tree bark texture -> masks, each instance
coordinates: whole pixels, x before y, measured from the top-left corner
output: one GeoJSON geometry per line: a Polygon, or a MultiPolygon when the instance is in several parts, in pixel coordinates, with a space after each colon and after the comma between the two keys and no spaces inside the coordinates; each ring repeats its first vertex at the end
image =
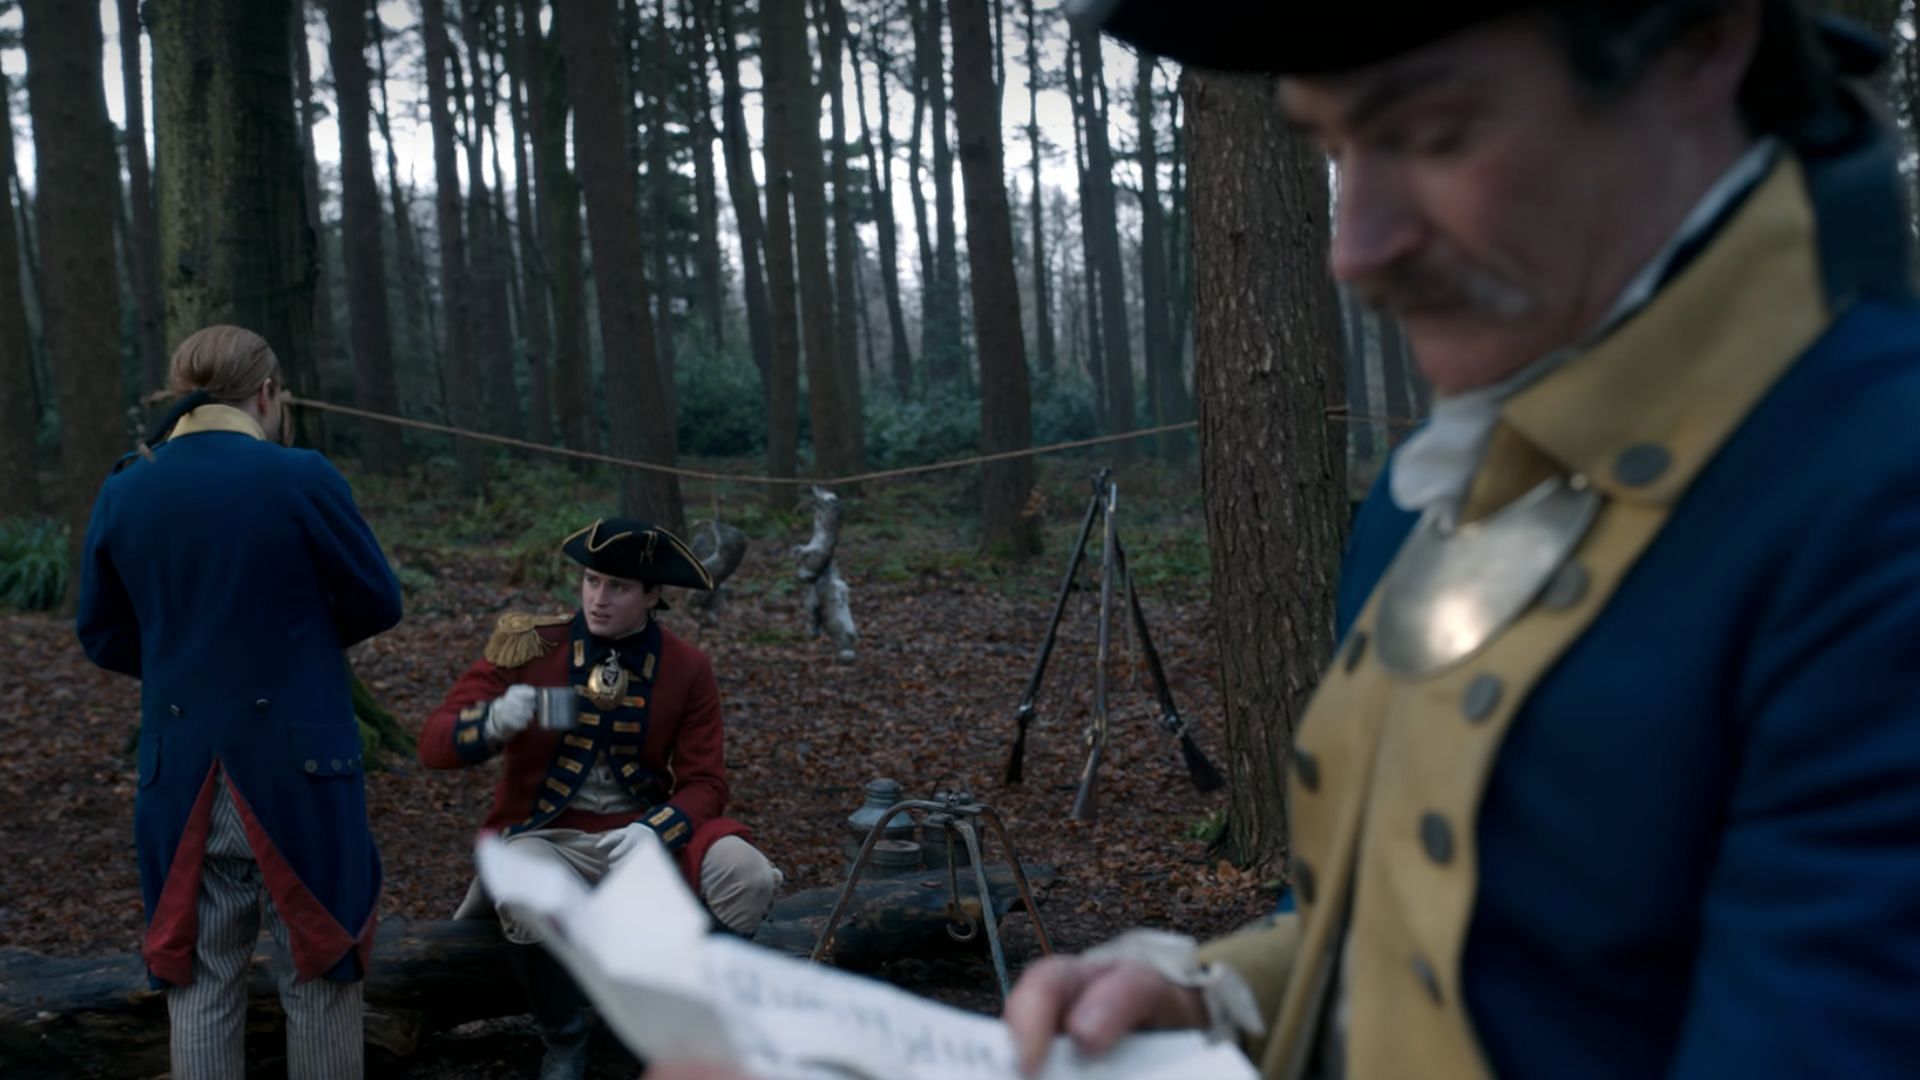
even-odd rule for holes
{"type": "MultiPolygon", "coordinates": [[[[1136,425],[1130,336],[1119,239],[1111,146],[1108,128],[1107,92],[1098,34],[1083,31],[1080,70],[1087,153],[1087,165],[1082,195],[1089,212],[1091,257],[1097,262],[1100,295],[1102,352],[1105,366],[1102,380],[1110,432],[1132,431],[1136,425]]],[[[1131,443],[1121,442],[1114,446],[1115,456],[1130,457],[1131,443]]]]}
{"type": "Polygon", "coordinates": [[[20,267],[20,237],[15,221],[12,193],[3,187],[14,168],[14,143],[8,79],[0,72],[0,385],[8,389],[0,398],[0,517],[24,516],[41,510],[42,501],[38,473],[37,435],[40,411],[36,399],[32,351],[20,267]]]}
{"type": "Polygon", "coordinates": [[[118,173],[102,88],[102,32],[98,5],[69,6],[53,0],[25,0],[24,8],[29,100],[35,150],[38,227],[44,279],[43,326],[59,404],[65,518],[70,529],[69,558],[76,567],[94,494],[127,444],[120,371],[119,310],[112,214],[102,211],[118,198],[118,173]]]}
{"type": "MultiPolygon", "coordinates": [[[[328,0],[330,51],[338,107],[343,195],[343,259],[345,263],[354,365],[360,407],[381,413],[398,415],[400,408],[392,359],[389,305],[382,248],[380,199],[371,160],[369,75],[365,57],[366,19],[362,0],[328,0]]],[[[400,429],[387,423],[361,423],[362,453],[366,465],[377,473],[396,473],[403,465],[400,429]]],[[[163,181],[163,198],[171,198],[163,181]]]]}
{"type": "Polygon", "coordinates": [[[141,26],[138,0],[117,0],[124,113],[125,117],[124,140],[132,230],[126,256],[131,266],[140,367],[146,379],[145,392],[158,391],[166,385],[168,358],[163,331],[164,309],[160,285],[158,230],[146,142],[146,129],[140,42],[141,26]]]}
{"type": "Polygon", "coordinates": [[[763,61],[777,56],[778,81],[769,80],[769,92],[785,100],[787,167],[792,188],[797,279],[808,384],[808,398],[816,471],[832,477],[858,472],[864,453],[856,442],[841,377],[828,254],[825,162],[818,126],[820,93],[812,78],[804,0],[767,0],[764,6],[763,61]]]}
{"type": "MultiPolygon", "coordinates": [[[[575,111],[575,145],[592,237],[612,451],[616,456],[671,466],[674,460],[672,416],[666,409],[642,264],[625,128],[627,117],[621,107],[613,13],[599,0],[556,0],[555,17],[566,58],[569,94],[575,111]]],[[[624,469],[620,481],[623,511],[683,532],[684,514],[678,477],[649,470],[624,469]]]]}
{"type": "MultiPolygon", "coordinates": [[[[967,240],[981,379],[981,452],[991,454],[1031,447],[1031,407],[1005,173],[998,92],[993,69],[994,53],[986,0],[951,0],[955,120],[966,204],[967,240]]],[[[990,551],[1019,557],[1039,553],[1042,537],[1039,518],[1027,511],[1034,484],[1032,459],[1023,457],[983,465],[983,540],[990,551]]]]}
{"type": "Polygon", "coordinates": [[[854,223],[855,196],[849,168],[843,68],[846,40],[846,18],[839,0],[824,0],[829,16],[821,31],[823,65],[830,99],[832,148],[830,154],[831,179],[834,193],[832,207],[834,242],[834,306],[843,421],[851,427],[845,441],[860,450],[864,461],[864,424],[858,343],[858,300],[855,277],[860,254],[854,223]]]}
{"type": "MultiPolygon", "coordinates": [[[[471,339],[473,291],[469,279],[449,87],[451,52],[443,0],[423,0],[422,6],[429,119],[433,135],[436,191],[435,208],[439,242],[449,424],[472,431],[483,426],[481,395],[471,339]]],[[[487,466],[483,445],[473,440],[455,438],[454,445],[460,488],[468,495],[485,490],[487,466]]]]}
{"type": "Polygon", "coordinates": [[[1273,80],[1201,73],[1188,67],[1180,82],[1188,116],[1196,308],[1196,394],[1200,423],[1201,469],[1223,690],[1231,794],[1227,836],[1233,857],[1244,864],[1277,868],[1287,853],[1284,774],[1295,728],[1334,645],[1332,603],[1348,513],[1342,438],[1324,411],[1342,399],[1334,376],[1340,339],[1337,296],[1326,269],[1329,236],[1326,164],[1306,139],[1283,128],[1273,80]]]}
{"type": "Polygon", "coordinates": [[[527,26],[528,108],[533,129],[533,170],[539,195],[542,250],[551,279],[554,336],[553,369],[554,397],[564,446],[594,452],[601,445],[589,398],[590,370],[582,264],[582,222],[579,183],[568,162],[567,130],[570,107],[565,57],[556,37],[539,33],[540,0],[520,0],[523,23],[527,26]]]}
{"type": "Polygon", "coordinates": [[[743,301],[746,313],[752,357],[761,377],[763,398],[770,394],[773,344],[766,269],[762,266],[762,255],[768,241],[762,214],[759,187],[753,172],[739,73],[739,61],[730,12],[733,0],[698,0],[715,6],[714,32],[718,50],[715,58],[722,76],[722,138],[724,162],[741,251],[743,301]]]}
{"type": "Polygon", "coordinates": [[[867,119],[863,80],[860,75],[858,41],[854,41],[851,54],[854,67],[857,111],[860,119],[861,139],[867,150],[869,173],[875,178],[874,209],[883,287],[888,318],[890,351],[888,368],[896,396],[905,401],[912,393],[913,364],[901,296],[898,268],[897,233],[893,209],[894,185],[891,172],[893,156],[887,75],[889,60],[883,42],[885,26],[873,31],[873,51],[877,78],[880,128],[878,153],[867,119]]]}

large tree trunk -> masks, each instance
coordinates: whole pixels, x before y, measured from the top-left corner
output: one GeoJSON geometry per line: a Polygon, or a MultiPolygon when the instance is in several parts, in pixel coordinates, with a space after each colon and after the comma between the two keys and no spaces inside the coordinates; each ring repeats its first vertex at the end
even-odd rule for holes
{"type": "Polygon", "coordinates": [[[44,283],[43,328],[56,383],[62,438],[64,516],[70,528],[69,564],[76,566],[94,495],[127,442],[120,377],[119,300],[114,264],[113,215],[102,211],[118,197],[118,179],[102,88],[102,33],[98,5],[71,6],[52,0],[24,0],[29,100],[37,171],[36,190],[44,283]]]}
{"type": "Polygon", "coordinates": [[[667,124],[671,86],[672,54],[665,22],[665,0],[655,0],[652,34],[653,57],[644,67],[651,75],[646,89],[650,100],[650,119],[646,143],[649,234],[652,240],[652,293],[656,308],[654,324],[657,339],[656,354],[661,378],[669,436],[678,433],[673,420],[676,393],[674,371],[676,355],[672,298],[675,289],[669,259],[673,243],[671,229],[673,185],[667,124]]]}
{"type": "Polygon", "coordinates": [[[542,251],[551,280],[553,307],[553,375],[554,397],[564,445],[575,450],[594,451],[601,445],[590,404],[586,311],[581,263],[582,239],[581,202],[578,182],[568,163],[568,83],[565,58],[555,35],[543,38],[540,32],[540,0],[519,0],[525,28],[528,109],[533,130],[533,179],[538,190],[542,251]]]}
{"type": "MultiPolygon", "coordinates": [[[[697,0],[702,4],[715,4],[714,32],[718,46],[717,61],[723,81],[723,121],[722,142],[731,202],[735,216],[741,251],[743,300],[746,311],[750,349],[761,378],[763,399],[769,394],[773,350],[766,274],[762,266],[762,254],[767,242],[757,181],[754,175],[739,78],[739,62],[730,11],[734,0],[697,0]]],[[[769,459],[775,456],[769,432],[769,459]]]]}
{"type": "Polygon", "coordinates": [[[1039,56],[1039,33],[1033,0],[1023,0],[1026,14],[1028,47],[1026,59],[1029,94],[1029,120],[1028,131],[1031,147],[1031,250],[1038,367],[1044,376],[1051,377],[1057,365],[1049,289],[1049,270],[1045,253],[1042,169],[1042,138],[1037,115],[1039,56]]]}
{"type": "Polygon", "coordinates": [[[522,20],[518,0],[504,0],[499,14],[504,27],[510,27],[509,103],[513,145],[516,223],[520,248],[521,315],[530,397],[530,436],[534,442],[550,446],[554,441],[552,387],[548,362],[552,349],[548,291],[550,283],[537,226],[533,199],[534,177],[530,168],[527,147],[531,137],[527,88],[541,77],[534,61],[539,31],[537,19],[522,20]]]}
{"type": "Polygon", "coordinates": [[[141,64],[139,0],[118,0],[119,42],[125,122],[124,135],[132,229],[126,256],[131,268],[140,366],[150,392],[165,388],[168,360],[163,333],[163,308],[160,285],[158,229],[146,146],[145,101],[141,64]]]}
{"type": "MultiPolygon", "coordinates": [[[[492,92],[483,56],[484,39],[477,6],[464,0],[459,4],[466,57],[465,73],[471,84],[468,131],[465,143],[468,187],[466,205],[469,284],[478,307],[472,310],[474,358],[480,377],[486,427],[496,434],[514,436],[521,434],[519,399],[514,377],[504,264],[496,231],[493,201],[485,176],[484,125],[493,112],[492,92]]],[[[463,79],[457,59],[452,62],[453,92],[460,96],[463,79]]]]}
{"type": "MultiPolygon", "coordinates": [[[[1130,336],[1120,248],[1108,122],[1107,93],[1098,34],[1083,31],[1080,77],[1086,131],[1087,165],[1082,197],[1089,207],[1091,255],[1097,265],[1100,294],[1104,388],[1109,430],[1116,433],[1130,431],[1136,427],[1130,336]]],[[[1130,457],[1131,443],[1115,444],[1115,456],[1130,457]]]]}
{"type": "MultiPolygon", "coordinates": [[[[435,208],[439,241],[449,423],[470,431],[482,426],[481,396],[471,339],[473,291],[468,277],[466,244],[461,217],[461,201],[449,83],[452,54],[446,24],[444,0],[422,0],[422,18],[429,118],[433,137],[436,191],[435,208]]],[[[454,439],[460,489],[471,496],[485,489],[487,468],[483,445],[472,439],[454,439]]]]}
{"type": "Polygon", "coordinates": [[[1341,400],[1336,379],[1339,324],[1337,295],[1325,269],[1329,242],[1327,169],[1307,139],[1284,128],[1272,79],[1206,74],[1187,68],[1180,84],[1188,112],[1196,305],[1196,396],[1201,426],[1201,461],[1231,782],[1227,837],[1233,858],[1244,864],[1278,868],[1288,851],[1283,779],[1295,728],[1333,646],[1332,601],[1347,517],[1344,453],[1336,426],[1326,422],[1325,410],[1341,400]]]}
{"type": "Polygon", "coordinates": [[[691,60],[692,153],[695,172],[697,292],[701,317],[707,325],[710,348],[717,351],[724,342],[723,262],[719,244],[717,184],[712,154],[715,137],[708,71],[707,27],[703,11],[706,0],[687,0],[682,19],[688,25],[691,60]]]}
{"type": "MultiPolygon", "coordinates": [[[[319,107],[314,100],[312,75],[308,48],[306,1],[296,0],[289,30],[289,50],[294,59],[302,177],[307,227],[311,235],[309,272],[313,283],[310,323],[312,385],[321,399],[352,405],[356,400],[351,376],[342,370],[334,308],[330,264],[322,211],[323,205],[313,133],[314,116],[319,107]]],[[[309,443],[324,446],[331,454],[339,427],[325,423],[324,413],[308,410],[296,416],[309,443]]]]}
{"type": "MultiPolygon", "coordinates": [[[[952,0],[954,107],[966,204],[967,239],[981,378],[981,452],[990,454],[1027,449],[1031,444],[1030,399],[1013,246],[1011,216],[1006,193],[1000,110],[993,68],[993,48],[985,0],[952,0]]],[[[986,463],[982,482],[985,545],[996,553],[1024,556],[1040,552],[1042,536],[1038,516],[1026,512],[1034,481],[1031,457],[986,463]]]]}
{"type": "Polygon", "coordinates": [[[948,126],[948,109],[940,0],[927,0],[928,32],[925,39],[927,64],[925,72],[932,147],[935,245],[933,262],[935,293],[925,357],[929,378],[936,382],[957,382],[966,380],[967,370],[962,342],[963,334],[958,274],[955,204],[952,177],[954,164],[948,126]]]}
{"type": "MultiPolygon", "coordinates": [[[[785,91],[786,50],[771,47],[782,34],[778,26],[790,4],[784,1],[761,6],[761,60],[766,198],[767,289],[769,298],[770,364],[767,391],[768,417],[768,471],[774,477],[792,477],[797,473],[799,322],[792,219],[794,180],[792,173],[792,130],[796,125],[787,115],[798,107],[785,91]]],[[[771,505],[778,507],[791,504],[790,493],[774,486],[766,492],[771,505]]],[[[731,52],[733,37],[730,28],[725,35],[731,52]]],[[[823,435],[815,431],[816,447],[823,435]]]]}
{"type": "Polygon", "coordinates": [[[11,93],[5,74],[0,71],[0,385],[8,388],[0,398],[0,517],[24,516],[41,508],[37,446],[39,416],[29,327],[25,310],[18,231],[15,224],[12,194],[3,187],[14,168],[14,140],[11,116],[11,93]]]}
{"type": "MultiPolygon", "coordinates": [[[[555,19],[566,56],[569,94],[576,113],[574,142],[591,229],[612,449],[617,456],[671,466],[674,462],[672,419],[666,408],[645,279],[639,272],[642,258],[626,147],[625,120],[619,99],[616,42],[612,13],[598,0],[556,0],[555,19]]],[[[622,511],[684,532],[684,514],[678,478],[670,474],[627,469],[621,475],[622,511]]]]}
{"type": "Polygon", "coordinates": [[[912,359],[900,291],[896,228],[893,209],[894,184],[891,171],[893,158],[887,75],[889,59],[884,46],[885,24],[871,32],[877,78],[880,128],[878,153],[867,120],[864,87],[860,72],[857,40],[851,50],[855,76],[856,101],[862,139],[867,151],[869,171],[875,182],[874,209],[890,338],[890,370],[896,396],[905,401],[912,393],[912,359]]]}
{"type": "MultiPolygon", "coordinates": [[[[391,125],[384,23],[379,19],[376,2],[368,5],[369,28],[374,40],[376,57],[375,78],[380,89],[379,102],[373,115],[384,145],[389,200],[393,222],[397,267],[401,280],[401,300],[406,362],[397,364],[397,379],[411,373],[404,395],[417,400],[424,391],[443,398],[442,381],[432,375],[440,367],[435,358],[435,344],[427,326],[427,313],[430,303],[420,247],[406,186],[401,183],[391,125]]],[[[439,401],[444,416],[446,401],[439,401]]]]}
{"type": "Polygon", "coordinates": [[[791,104],[781,110],[786,124],[787,168],[791,178],[802,331],[807,370],[809,409],[817,472],[833,477],[858,472],[864,451],[854,441],[839,365],[827,245],[827,216],[823,151],[818,127],[820,92],[812,77],[803,0],[768,0],[763,9],[763,64],[774,64],[778,79],[769,74],[769,92],[791,104]]]}
{"type": "Polygon", "coordinates": [[[831,177],[834,193],[832,208],[834,239],[834,286],[838,361],[843,423],[849,427],[844,442],[859,452],[858,460],[864,460],[864,423],[858,347],[856,268],[860,257],[854,224],[854,196],[848,163],[847,131],[842,67],[846,40],[846,18],[839,0],[826,0],[828,19],[820,31],[824,70],[831,106],[831,177]]]}
{"type": "MultiPolygon", "coordinates": [[[[347,278],[355,372],[359,406],[379,413],[398,414],[400,409],[393,367],[386,273],[382,253],[380,201],[371,159],[369,78],[364,52],[366,29],[365,7],[361,0],[328,0],[330,51],[338,107],[343,195],[343,256],[347,278]]],[[[399,427],[369,421],[361,425],[363,458],[374,472],[395,473],[403,466],[399,427]]]]}
{"type": "MultiPolygon", "coordinates": [[[[1143,338],[1153,422],[1159,426],[1186,420],[1188,412],[1180,363],[1181,354],[1170,334],[1164,209],[1159,192],[1159,157],[1155,124],[1154,57],[1144,53],[1139,55],[1135,99],[1141,174],[1140,204],[1142,217],[1141,274],[1143,297],[1143,338]]],[[[1160,453],[1171,462],[1184,462],[1189,442],[1184,432],[1170,432],[1160,437],[1160,453]]]]}

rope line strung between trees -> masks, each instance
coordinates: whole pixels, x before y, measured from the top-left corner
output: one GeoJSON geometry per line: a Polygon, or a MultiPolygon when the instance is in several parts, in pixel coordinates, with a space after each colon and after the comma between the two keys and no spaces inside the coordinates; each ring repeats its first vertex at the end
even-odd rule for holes
{"type": "MultiPolygon", "coordinates": [[[[595,452],[547,445],[523,439],[464,429],[429,421],[396,416],[323,401],[289,396],[285,401],[293,407],[331,413],[558,456],[712,482],[763,484],[773,486],[846,485],[969,467],[975,465],[1096,446],[1198,428],[1198,421],[1191,421],[935,463],[862,473],[843,477],[777,477],[708,471],[623,458],[595,452]]],[[[1419,421],[1397,418],[1349,414],[1344,407],[1327,409],[1328,419],[1349,423],[1380,423],[1392,426],[1415,426],[1419,421]]]]}

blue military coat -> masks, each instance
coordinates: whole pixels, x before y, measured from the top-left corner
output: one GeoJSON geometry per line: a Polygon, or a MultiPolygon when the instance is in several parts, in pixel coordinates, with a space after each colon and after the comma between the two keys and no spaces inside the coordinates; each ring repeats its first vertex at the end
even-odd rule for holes
{"type": "Polygon", "coordinates": [[[352,980],[363,975],[382,878],[380,859],[367,824],[363,761],[343,649],[397,623],[402,603],[396,579],[340,474],[320,454],[268,444],[246,413],[216,405],[197,408],[148,459],[129,455],[98,494],[85,541],[77,632],[94,663],[142,680],[135,828],[147,925],[143,951],[154,985],[190,983],[197,893],[218,769],[229,776],[264,882],[286,924],[298,976],[352,980]]]}

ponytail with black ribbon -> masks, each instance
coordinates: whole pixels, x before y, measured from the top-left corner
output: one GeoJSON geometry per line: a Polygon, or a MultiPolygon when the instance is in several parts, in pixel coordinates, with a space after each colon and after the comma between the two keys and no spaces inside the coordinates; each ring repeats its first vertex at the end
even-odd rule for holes
{"type": "Polygon", "coordinates": [[[165,442],[170,436],[173,429],[181,419],[196,408],[217,402],[215,396],[205,389],[197,389],[182,396],[150,430],[137,447],[141,455],[150,460],[152,456],[152,450],[165,442]]]}

